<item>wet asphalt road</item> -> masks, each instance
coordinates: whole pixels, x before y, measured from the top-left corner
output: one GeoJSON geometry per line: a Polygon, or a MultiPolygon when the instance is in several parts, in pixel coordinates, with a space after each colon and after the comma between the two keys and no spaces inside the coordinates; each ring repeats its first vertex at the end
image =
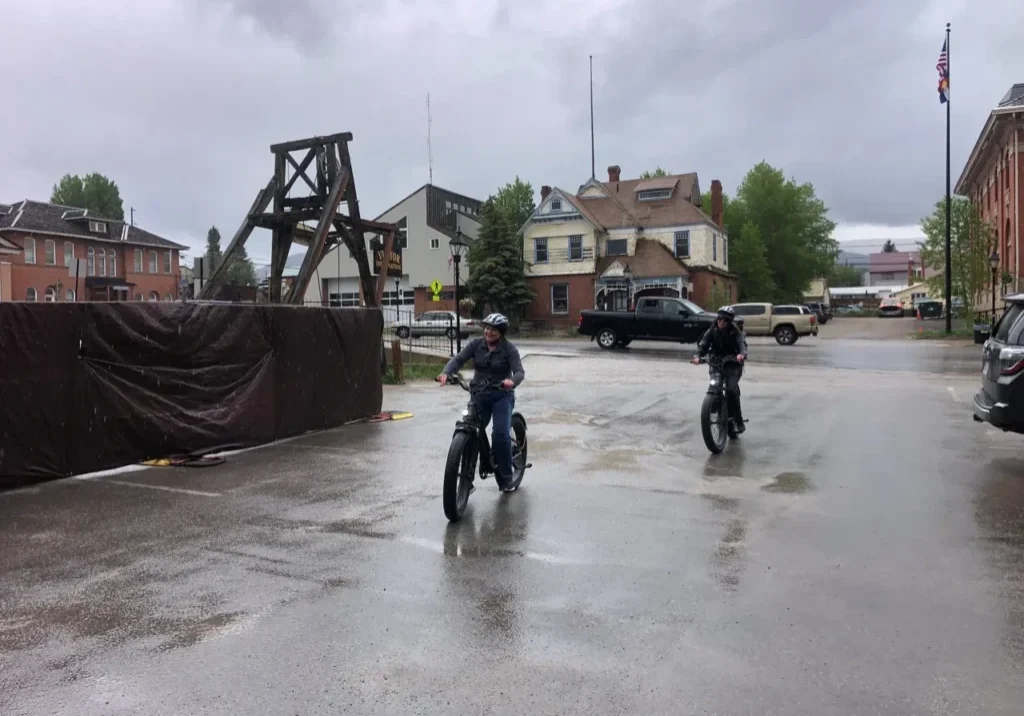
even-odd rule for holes
{"type": "Polygon", "coordinates": [[[759,350],[742,383],[750,430],[721,456],[708,456],[695,423],[707,370],[645,355],[565,352],[569,358],[531,354],[517,407],[530,419],[532,468],[518,493],[502,496],[483,482],[463,523],[447,527],[440,505],[441,463],[464,392],[427,385],[387,390],[385,407],[415,412],[411,420],[350,426],[231,456],[225,465],[206,469],[155,469],[64,481],[0,496],[0,713],[91,716],[126,714],[712,714],[774,715],[935,714],[1019,716],[1024,699],[1024,457],[1022,439],[973,424],[966,406],[978,382],[934,357],[929,371],[837,370],[813,364],[781,365],[759,350]]]}

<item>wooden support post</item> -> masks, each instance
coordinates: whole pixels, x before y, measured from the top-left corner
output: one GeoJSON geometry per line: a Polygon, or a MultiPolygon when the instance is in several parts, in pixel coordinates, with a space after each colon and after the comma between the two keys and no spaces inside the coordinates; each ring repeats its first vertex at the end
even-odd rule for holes
{"type": "Polygon", "coordinates": [[[215,298],[220,288],[226,280],[229,268],[257,224],[258,218],[268,207],[276,192],[278,185],[276,175],[258,194],[246,217],[232,239],[227,249],[224,253],[221,264],[214,268],[210,277],[202,289],[200,298],[209,300],[215,298]]]}
{"type": "Polygon", "coordinates": [[[313,273],[318,266],[323,254],[329,232],[334,220],[341,198],[346,190],[352,173],[348,167],[343,167],[335,179],[316,229],[314,236],[311,240],[298,274],[288,294],[287,302],[297,306],[303,302],[305,293],[313,273]]]}
{"type": "Polygon", "coordinates": [[[380,272],[377,278],[377,285],[375,290],[376,302],[377,307],[382,305],[382,296],[385,285],[388,279],[388,269],[389,259],[394,246],[394,242],[395,234],[394,230],[388,230],[385,235],[380,272]]]}
{"type": "Polygon", "coordinates": [[[404,368],[402,362],[402,354],[400,341],[396,339],[392,341],[392,363],[393,375],[396,383],[404,383],[404,368]]]}

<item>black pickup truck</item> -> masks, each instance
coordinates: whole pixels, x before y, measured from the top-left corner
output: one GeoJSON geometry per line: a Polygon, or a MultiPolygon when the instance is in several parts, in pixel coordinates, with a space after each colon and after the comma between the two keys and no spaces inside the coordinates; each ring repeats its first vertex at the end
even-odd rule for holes
{"type": "Polygon", "coordinates": [[[598,344],[603,350],[627,346],[634,340],[667,341],[683,343],[696,343],[715,321],[715,314],[706,312],[694,303],[684,299],[664,297],[651,297],[638,299],[635,312],[588,310],[581,311],[578,326],[579,333],[597,340],[598,344]]]}

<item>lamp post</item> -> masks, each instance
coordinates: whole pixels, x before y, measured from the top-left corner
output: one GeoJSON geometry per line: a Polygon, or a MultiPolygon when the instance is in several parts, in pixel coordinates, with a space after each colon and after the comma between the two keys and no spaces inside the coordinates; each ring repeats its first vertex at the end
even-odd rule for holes
{"type": "Polygon", "coordinates": [[[402,303],[401,299],[400,288],[400,278],[396,277],[395,281],[396,321],[400,321],[400,308],[402,303]]]}
{"type": "Polygon", "coordinates": [[[999,263],[999,255],[997,250],[993,250],[989,258],[992,272],[992,315],[991,319],[993,332],[994,332],[996,320],[996,286],[999,263]]]}
{"type": "Polygon", "coordinates": [[[623,275],[626,280],[627,306],[627,310],[632,310],[632,272],[628,262],[623,270],[623,275]]]}
{"type": "Polygon", "coordinates": [[[463,256],[468,252],[469,244],[464,240],[461,229],[457,229],[455,237],[450,240],[449,246],[454,266],[454,274],[455,292],[454,296],[456,319],[456,330],[457,352],[461,352],[461,317],[459,307],[460,264],[463,256]]]}

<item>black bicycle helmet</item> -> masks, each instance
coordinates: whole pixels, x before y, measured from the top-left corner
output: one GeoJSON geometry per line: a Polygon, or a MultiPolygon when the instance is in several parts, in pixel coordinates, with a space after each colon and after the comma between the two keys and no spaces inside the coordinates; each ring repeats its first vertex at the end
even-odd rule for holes
{"type": "Polygon", "coordinates": [[[734,322],[735,316],[735,312],[733,308],[729,306],[724,306],[719,308],[717,314],[717,318],[723,319],[730,323],[734,322]]]}
{"type": "Polygon", "coordinates": [[[502,313],[492,313],[482,320],[482,324],[485,326],[490,326],[496,329],[504,336],[509,326],[509,321],[502,313]]]}

